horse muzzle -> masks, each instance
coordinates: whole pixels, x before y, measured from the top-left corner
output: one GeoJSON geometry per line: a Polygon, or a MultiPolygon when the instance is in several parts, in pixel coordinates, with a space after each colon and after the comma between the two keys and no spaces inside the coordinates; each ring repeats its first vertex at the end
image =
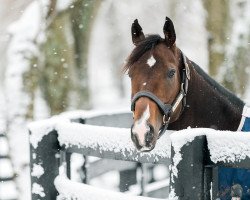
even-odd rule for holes
{"type": "Polygon", "coordinates": [[[146,152],[151,151],[155,146],[156,140],[154,134],[155,136],[155,132],[153,126],[149,124],[143,124],[137,125],[139,124],[133,124],[131,127],[131,138],[135,146],[139,151],[146,152]]]}

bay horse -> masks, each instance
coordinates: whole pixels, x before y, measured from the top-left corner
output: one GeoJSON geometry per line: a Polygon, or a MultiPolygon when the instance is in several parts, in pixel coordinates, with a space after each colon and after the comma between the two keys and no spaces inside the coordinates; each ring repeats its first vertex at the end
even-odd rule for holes
{"type": "MultiPolygon", "coordinates": [[[[131,139],[138,150],[146,152],[151,150],[155,147],[157,140],[167,129],[176,130],[180,130],[189,127],[193,128],[200,127],[234,131],[241,130],[245,119],[249,119],[244,115],[250,111],[246,106],[244,102],[214,80],[209,76],[195,63],[187,58],[183,53],[176,45],[176,35],[173,23],[167,16],[163,27],[164,39],[158,35],[151,35],[145,36],[137,20],[134,21],[131,28],[132,40],[135,46],[124,67],[124,71],[127,71],[131,81],[131,109],[133,113],[134,122],[131,128],[131,139]]],[[[248,173],[249,180],[248,187],[250,187],[250,174],[248,173]]],[[[224,171],[221,176],[225,175],[224,171]]]]}

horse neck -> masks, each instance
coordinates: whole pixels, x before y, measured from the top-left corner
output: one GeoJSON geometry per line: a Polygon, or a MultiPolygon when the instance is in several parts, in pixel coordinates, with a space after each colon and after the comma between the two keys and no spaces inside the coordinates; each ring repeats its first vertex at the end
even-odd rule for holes
{"type": "Polygon", "coordinates": [[[201,68],[194,63],[191,63],[190,68],[191,78],[189,82],[189,86],[187,96],[187,106],[181,115],[178,120],[169,125],[169,129],[178,130],[190,127],[194,128],[197,127],[212,128],[222,130],[229,130],[234,131],[238,128],[241,118],[242,111],[245,104],[238,98],[222,86],[216,82],[204,72],[203,72],[201,68]]]}

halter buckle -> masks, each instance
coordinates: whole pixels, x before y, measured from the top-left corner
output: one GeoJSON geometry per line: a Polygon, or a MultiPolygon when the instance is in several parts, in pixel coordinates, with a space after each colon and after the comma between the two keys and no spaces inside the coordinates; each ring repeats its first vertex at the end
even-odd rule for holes
{"type": "Polygon", "coordinates": [[[166,115],[163,115],[163,123],[164,125],[169,123],[170,121],[170,115],[167,119],[166,115]]]}

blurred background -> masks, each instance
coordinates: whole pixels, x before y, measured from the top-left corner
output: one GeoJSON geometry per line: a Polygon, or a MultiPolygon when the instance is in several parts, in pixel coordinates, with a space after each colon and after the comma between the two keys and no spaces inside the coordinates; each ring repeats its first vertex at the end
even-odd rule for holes
{"type": "Polygon", "coordinates": [[[1,133],[7,136],[10,164],[4,165],[0,163],[0,172],[6,170],[6,166],[11,169],[15,177],[15,183],[19,199],[26,200],[30,199],[29,166],[29,151],[27,123],[31,121],[47,118],[65,111],[80,109],[117,109],[124,108],[129,110],[130,100],[130,83],[128,77],[121,72],[122,65],[133,48],[130,31],[133,20],[137,18],[143,29],[145,34],[157,33],[163,36],[162,30],[166,15],[170,17],[174,23],[177,35],[177,45],[188,57],[199,65],[214,78],[245,101],[250,103],[250,11],[250,0],[103,0],[0,0],[0,115],[1,133]]]}

